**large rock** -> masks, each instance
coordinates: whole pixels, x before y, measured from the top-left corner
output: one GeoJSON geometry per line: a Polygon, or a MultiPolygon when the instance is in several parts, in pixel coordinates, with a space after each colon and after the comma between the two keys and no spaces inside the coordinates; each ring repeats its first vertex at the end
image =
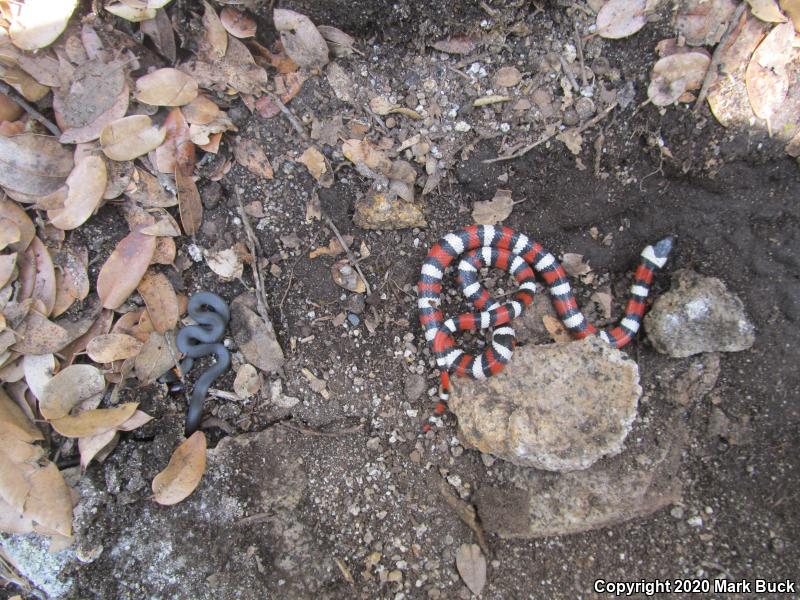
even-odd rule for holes
{"type": "Polygon", "coordinates": [[[649,340],[658,351],[673,357],[685,357],[704,352],[731,352],[745,350],[753,345],[755,338],[754,327],[745,313],[743,304],[738,297],[728,292],[723,282],[715,278],[702,276],[692,270],[678,270],[673,276],[673,286],[670,291],[657,298],[651,310],[644,319],[644,326],[649,340]]]}
{"type": "Polygon", "coordinates": [[[632,519],[644,517],[681,499],[680,460],[688,438],[685,413],[713,388],[719,374],[719,361],[717,355],[703,355],[680,369],[678,373],[664,372],[661,379],[669,382],[665,400],[652,407],[648,422],[637,421],[635,433],[621,454],[602,460],[587,470],[564,473],[549,473],[533,469],[509,466],[504,472],[505,484],[483,485],[477,491],[474,498],[481,521],[486,531],[504,538],[533,538],[576,533],[609,526],[632,519]]]}
{"type": "Polygon", "coordinates": [[[501,373],[485,381],[457,380],[449,404],[458,421],[464,444],[519,465],[554,471],[584,470],[602,457],[619,453],[636,416],[637,403],[642,391],[639,382],[638,366],[624,354],[594,336],[579,342],[524,347],[517,349],[509,366],[501,373]]]}

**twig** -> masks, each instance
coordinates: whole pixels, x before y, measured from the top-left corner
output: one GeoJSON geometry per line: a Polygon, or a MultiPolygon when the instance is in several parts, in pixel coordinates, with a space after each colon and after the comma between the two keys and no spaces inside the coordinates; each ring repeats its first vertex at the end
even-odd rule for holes
{"type": "Polygon", "coordinates": [[[572,73],[570,68],[563,55],[559,53],[559,59],[562,69],[576,92],[580,92],[580,87],[577,82],[577,81],[572,73]]]}
{"type": "Polygon", "coordinates": [[[373,111],[371,109],[366,103],[363,106],[366,112],[373,118],[385,135],[391,135],[388,128],[382,118],[373,111]]]}
{"type": "Polygon", "coordinates": [[[477,519],[476,511],[474,507],[456,496],[452,491],[448,482],[442,476],[431,475],[437,479],[438,488],[439,492],[447,503],[456,513],[459,518],[475,533],[478,544],[487,557],[491,556],[488,545],[485,538],[484,532],[477,519]]]}
{"type": "Polygon", "coordinates": [[[237,394],[228,391],[212,388],[208,389],[208,395],[222,399],[227,400],[239,402],[242,400],[237,394]]]}
{"type": "Polygon", "coordinates": [[[737,8],[727,28],[716,47],[710,62],[702,85],[693,108],[693,112],[697,113],[704,102],[717,73],[717,69],[721,60],[725,45],[735,30],[738,26],[747,4],[742,2],[737,8]]]}
{"type": "Polygon", "coordinates": [[[45,127],[56,137],[60,137],[62,133],[58,127],[37,110],[29,103],[13,88],[4,82],[0,81],[0,91],[9,97],[29,114],[34,119],[41,123],[45,127]]]}
{"type": "MultiPolygon", "coordinates": [[[[509,155],[499,156],[492,159],[486,159],[481,162],[486,164],[515,159],[524,155],[536,147],[548,141],[556,136],[558,132],[545,135],[538,140],[509,155]]],[[[613,109],[617,107],[616,100],[600,113],[579,127],[576,132],[581,133],[595,125],[608,116],[613,109]]]]}
{"type": "Polygon", "coordinates": [[[253,273],[256,290],[257,306],[259,315],[267,323],[271,322],[267,307],[268,306],[265,294],[265,282],[263,272],[260,265],[260,258],[263,254],[260,242],[256,236],[244,207],[238,187],[234,185],[233,189],[238,205],[238,209],[245,231],[247,239],[247,245],[253,259],[251,267],[253,273]]]}
{"type": "Polygon", "coordinates": [[[300,122],[297,118],[285,104],[281,100],[277,95],[272,92],[267,92],[267,94],[270,98],[279,108],[293,127],[304,139],[308,140],[308,135],[300,122]]]}
{"type": "Polygon", "coordinates": [[[303,427],[297,427],[285,422],[281,422],[277,424],[283,428],[307,435],[322,437],[338,437],[354,433],[363,429],[363,424],[361,424],[336,431],[329,432],[321,431],[303,427]]]}
{"type": "Polygon", "coordinates": [[[573,22],[574,27],[575,39],[581,71],[581,77],[583,86],[585,87],[588,85],[588,81],[586,73],[583,49],[583,44],[580,37],[577,21],[573,22]]]}
{"type": "Polygon", "coordinates": [[[282,296],[278,306],[278,310],[282,313],[282,307],[291,288],[293,280],[293,276],[296,265],[303,256],[305,252],[306,248],[303,248],[297,260],[294,261],[290,270],[289,279],[287,286],[282,296]]]}
{"type": "Polygon", "coordinates": [[[326,216],[326,220],[330,228],[331,228],[340,244],[345,251],[349,260],[361,278],[365,285],[367,295],[371,295],[371,287],[360,267],[358,262],[334,224],[330,218],[326,216]]]}

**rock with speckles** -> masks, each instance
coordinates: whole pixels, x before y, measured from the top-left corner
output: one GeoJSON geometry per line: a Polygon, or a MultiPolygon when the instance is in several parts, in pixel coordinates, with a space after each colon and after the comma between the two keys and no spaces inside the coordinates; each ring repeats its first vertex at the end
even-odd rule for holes
{"type": "Polygon", "coordinates": [[[593,336],[578,342],[518,348],[511,362],[503,372],[485,381],[476,381],[459,378],[453,381],[453,392],[449,404],[458,421],[461,437],[466,445],[516,464],[552,471],[570,471],[586,469],[602,457],[619,453],[636,416],[638,400],[641,395],[638,366],[621,351],[593,336]]]}
{"type": "Polygon", "coordinates": [[[417,203],[406,200],[389,190],[383,191],[370,190],[366,195],[356,201],[355,206],[354,223],[359,227],[366,229],[399,229],[428,226],[421,209],[417,203]]]}
{"type": "Polygon", "coordinates": [[[691,270],[678,270],[673,276],[672,289],[658,298],[644,320],[645,329],[649,340],[658,351],[673,357],[685,357],[704,352],[732,352],[746,350],[753,345],[755,338],[755,329],[745,313],[742,301],[736,296],[729,292],[723,282],[715,278],[703,276],[691,270]]]}

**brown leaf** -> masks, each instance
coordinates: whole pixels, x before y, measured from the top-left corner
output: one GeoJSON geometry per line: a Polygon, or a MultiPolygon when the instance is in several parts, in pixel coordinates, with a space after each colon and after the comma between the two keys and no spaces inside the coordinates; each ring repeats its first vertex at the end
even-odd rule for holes
{"type": "Polygon", "coordinates": [[[178,204],[177,197],[173,195],[163,188],[156,177],[144,170],[138,168],[133,177],[134,189],[126,190],[125,195],[145,208],[166,208],[174,206],[178,204]]]}
{"type": "Polygon", "coordinates": [[[156,221],[153,225],[149,225],[141,229],[142,234],[155,236],[176,237],[181,235],[181,232],[177,224],[168,212],[164,217],[156,221]]]}
{"type": "Polygon", "coordinates": [[[243,274],[243,264],[241,254],[237,252],[234,248],[229,248],[218,251],[205,253],[205,259],[210,269],[225,281],[230,281],[241,278],[243,274]]]}
{"type": "Polygon", "coordinates": [[[138,290],[144,301],[155,331],[161,334],[176,327],[179,315],[178,301],[172,285],[163,273],[149,269],[138,286],[138,290]]]}
{"type": "Polygon", "coordinates": [[[228,35],[215,9],[205,0],[203,0],[204,11],[203,22],[205,35],[201,42],[201,51],[204,55],[213,60],[223,58],[226,53],[228,45],[228,35]]]}
{"type": "Polygon", "coordinates": [[[655,106],[666,106],[678,101],[685,91],[700,89],[710,63],[710,57],[704,52],[689,51],[671,54],[660,59],[656,62],[651,73],[651,82],[648,88],[648,96],[655,106]]]}
{"type": "Polygon", "coordinates": [[[512,87],[517,85],[522,79],[522,75],[516,67],[510,66],[506,66],[499,69],[493,78],[493,82],[496,87],[512,87]]]}
{"type": "Polygon", "coordinates": [[[253,311],[256,304],[254,296],[246,293],[239,296],[231,303],[231,330],[234,338],[246,361],[265,372],[273,372],[277,370],[284,364],[285,360],[281,347],[277,340],[272,323],[263,319],[253,311]]]}
{"type": "Polygon", "coordinates": [[[329,61],[328,48],[326,41],[308,17],[290,10],[275,8],[273,12],[273,20],[275,27],[280,33],[282,42],[288,56],[299,66],[312,69],[324,67],[329,61]]]}
{"type": "Polygon", "coordinates": [[[460,576],[471,592],[477,596],[481,594],[486,582],[486,561],[478,545],[476,544],[462,544],[456,552],[456,565],[460,576]]]}
{"type": "Polygon", "coordinates": [[[107,183],[107,172],[105,162],[100,156],[89,156],[78,162],[66,181],[68,192],[63,209],[48,212],[51,224],[62,230],[71,230],[78,227],[91,217],[102,201],[107,183]]]}
{"type": "Polygon", "coordinates": [[[18,257],[17,253],[0,255],[0,289],[4,288],[8,283],[15,272],[17,259],[18,257]]]}
{"type": "Polygon", "coordinates": [[[778,23],[786,22],[787,18],[783,14],[780,9],[776,0],[745,0],[749,5],[754,16],[765,22],[778,23]]]}
{"type": "Polygon", "coordinates": [[[732,0],[715,0],[707,2],[699,2],[695,0],[683,0],[679,6],[675,18],[675,29],[685,37],[687,45],[696,46],[707,45],[712,46],[718,43],[739,3],[732,0]]]}
{"type": "MultiPolygon", "coordinates": [[[[135,359],[134,364],[134,370],[137,378],[143,384],[151,383],[166,372],[175,365],[176,358],[170,350],[166,337],[161,335],[156,332],[152,332],[140,352],[135,359]]],[[[172,336],[172,345],[174,349],[174,337],[170,332],[168,335],[172,336]]]]}
{"type": "Polygon", "coordinates": [[[237,370],[233,385],[233,390],[240,398],[245,399],[257,394],[261,386],[261,378],[255,367],[249,363],[245,363],[237,370]]]}
{"type": "Polygon", "coordinates": [[[321,25],[316,27],[327,43],[329,51],[334,57],[344,57],[351,56],[354,52],[355,39],[348,34],[332,26],[321,25]]]}
{"type": "Polygon", "coordinates": [[[96,435],[79,438],[78,443],[78,447],[80,455],[80,462],[81,470],[84,472],[92,460],[110,446],[116,446],[119,439],[119,435],[118,431],[114,429],[109,430],[96,435]]]}
{"type": "Polygon", "coordinates": [[[597,32],[601,37],[609,39],[619,39],[632,35],[641,29],[647,22],[645,14],[646,0],[610,0],[598,11],[596,22],[597,32]]]}
{"type": "Polygon", "coordinates": [[[70,537],[72,530],[72,495],[60,472],[54,463],[48,462],[45,466],[33,472],[29,478],[31,488],[25,504],[25,516],[29,518],[35,523],[34,527],[37,532],[49,534],[55,533],[70,537]]]}
{"type": "Polygon", "coordinates": [[[202,431],[197,431],[176,448],[166,468],[155,477],[152,483],[152,487],[155,502],[164,505],[173,505],[188,497],[196,488],[200,482],[204,473],[206,465],[206,439],[202,431]]]}
{"type": "Polygon", "coordinates": [[[127,83],[124,84],[122,89],[112,104],[94,120],[87,124],[79,127],[71,127],[64,130],[58,140],[63,144],[80,143],[93,141],[99,138],[104,127],[109,124],[120,119],[125,116],[129,105],[130,93],[127,83]]]}
{"type": "Polygon", "coordinates": [[[329,173],[325,158],[321,152],[313,147],[308,147],[297,160],[306,166],[312,176],[324,187],[329,188],[333,183],[333,178],[331,173],[329,173]]]}
{"type": "Polygon", "coordinates": [[[548,314],[544,314],[542,317],[543,324],[553,340],[559,343],[573,341],[568,331],[560,320],[548,314]]]}
{"type": "Polygon", "coordinates": [[[59,433],[65,437],[76,438],[94,436],[116,428],[129,419],[135,412],[138,406],[138,402],[131,402],[112,408],[86,410],[74,416],[70,415],[50,420],[52,427],[59,433]]]}
{"type": "Polygon", "coordinates": [[[774,27],[756,49],[749,63],[745,74],[748,97],[754,113],[760,118],[769,120],[783,102],[789,90],[789,74],[786,68],[787,62],[791,60],[794,54],[793,47],[795,36],[795,31],[792,23],[787,22],[774,27]]]}
{"type": "Polygon", "coordinates": [[[68,366],[51,378],[43,388],[39,400],[39,409],[45,419],[51,420],[67,416],[72,409],[87,400],[100,396],[105,392],[106,382],[102,372],[96,366],[85,364],[68,366]]]}
{"type": "Polygon", "coordinates": [[[31,393],[38,399],[43,396],[44,388],[54,375],[57,368],[57,363],[53,354],[44,354],[42,355],[26,355],[23,357],[22,364],[26,382],[31,393]]]}
{"type": "MultiPolygon", "coordinates": [[[[124,116],[124,110],[119,114],[120,109],[128,106],[128,91],[124,61],[118,59],[108,62],[101,56],[84,62],[72,71],[59,73],[63,83],[54,89],[53,107],[57,122],[64,132],[69,132],[66,137],[76,137],[71,132],[78,129],[89,128],[99,120],[109,122],[108,116],[114,112],[120,117],[124,116]]],[[[64,60],[61,64],[63,71],[64,60]]]]}
{"type": "Polygon", "coordinates": [[[175,261],[177,251],[175,241],[169,237],[157,237],[156,248],[152,259],[151,264],[173,265],[175,261]]]}
{"type": "Polygon", "coordinates": [[[108,4],[104,6],[105,10],[116,16],[132,22],[141,22],[155,18],[157,9],[146,5],[140,6],[125,3],[124,0],[113,4],[108,4]]]}
{"type": "Polygon", "coordinates": [[[201,199],[195,183],[190,173],[185,175],[181,169],[177,169],[175,173],[176,186],[178,194],[178,201],[180,217],[183,228],[186,235],[195,235],[199,229],[202,222],[203,214],[203,208],[201,199]]]}
{"type": "Polygon", "coordinates": [[[34,237],[28,249],[18,259],[20,290],[20,299],[32,298],[40,300],[42,304],[44,317],[50,315],[54,306],[56,297],[56,283],[54,267],[49,251],[38,237],[34,237]]]}
{"type": "Polygon", "coordinates": [[[45,195],[53,192],[63,185],[73,166],[72,152],[60,144],[55,137],[25,133],[11,137],[0,136],[0,186],[31,195],[45,195]]]}
{"type": "Polygon", "coordinates": [[[141,31],[150,38],[157,51],[171,63],[176,62],[176,46],[172,26],[169,17],[164,9],[158,9],[154,18],[142,22],[140,26],[141,31]]]}
{"type": "Polygon", "coordinates": [[[477,46],[476,42],[469,36],[455,36],[447,39],[436,42],[431,46],[435,49],[450,54],[464,55],[469,54],[475,50],[477,46]]]}
{"type": "Polygon", "coordinates": [[[495,224],[504,220],[510,215],[513,209],[513,202],[510,190],[497,189],[494,196],[491,201],[476,201],[472,213],[472,217],[475,222],[479,224],[495,224]]]}
{"type": "Polygon", "coordinates": [[[142,342],[129,335],[118,333],[108,333],[110,334],[100,335],[92,339],[88,344],[86,350],[90,359],[98,363],[104,364],[136,356],[142,348],[142,342]]]}
{"type": "Polygon", "coordinates": [[[189,124],[206,125],[214,121],[222,112],[216,103],[215,103],[207,96],[200,94],[191,102],[180,109],[189,124]]]}
{"type": "Polygon", "coordinates": [[[154,237],[143,234],[137,228],[120,241],[101,269],[97,281],[97,291],[104,308],[117,309],[136,288],[151,262],[155,249],[156,241],[154,237]]]}
{"type": "Polygon", "coordinates": [[[189,126],[180,108],[171,110],[164,123],[163,127],[166,133],[164,141],[155,151],[155,166],[161,173],[174,173],[176,169],[180,169],[184,174],[192,174],[196,159],[194,146],[190,139],[190,133],[189,126]]]}
{"type": "Polygon", "coordinates": [[[249,38],[255,36],[257,29],[257,25],[254,20],[242,12],[230,6],[226,6],[221,10],[220,19],[222,24],[229,34],[237,38],[249,38]]]}
{"type": "Polygon", "coordinates": [[[11,220],[0,217],[0,250],[3,250],[11,244],[19,242],[21,238],[21,234],[17,225],[13,222],[11,220]]]}
{"type": "Polygon", "coordinates": [[[366,287],[364,282],[355,270],[350,264],[348,259],[343,259],[333,264],[331,271],[333,281],[338,285],[350,291],[357,293],[366,293],[366,287]]]}
{"type": "Polygon", "coordinates": [[[103,151],[110,159],[119,161],[132,160],[156,148],[163,142],[166,131],[153,125],[151,119],[145,115],[133,115],[116,120],[110,123],[103,128],[100,135],[100,141],[103,151]]]}
{"type": "Polygon", "coordinates": [[[25,415],[19,407],[6,393],[2,386],[0,389],[0,432],[5,440],[12,439],[18,440],[26,443],[44,439],[43,435],[29,419],[25,415]]]}
{"type": "Polygon", "coordinates": [[[9,244],[9,249],[18,252],[24,252],[35,237],[35,226],[26,212],[18,205],[14,202],[6,199],[0,199],[0,219],[11,221],[17,227],[20,237],[20,241],[9,244]]]}
{"type": "Polygon", "coordinates": [[[236,142],[233,148],[235,158],[238,163],[256,175],[268,179],[273,179],[274,173],[271,165],[263,149],[255,140],[247,138],[237,138],[236,142]]]}
{"type": "Polygon", "coordinates": [[[160,68],[136,80],[136,90],[135,95],[137,100],[144,103],[157,106],[167,106],[176,107],[186,105],[197,97],[198,91],[198,84],[190,75],[173,68],[160,68]]]}
{"type": "Polygon", "coordinates": [[[201,88],[222,92],[231,88],[243,94],[261,95],[267,87],[268,79],[266,71],[256,64],[248,48],[239,40],[233,37],[228,37],[228,50],[223,59],[211,61],[196,60],[180,65],[180,69],[192,75],[201,88]]]}
{"type": "Polygon", "coordinates": [[[29,0],[17,7],[18,11],[14,16],[8,29],[9,37],[14,45],[23,50],[36,50],[47,47],[54,42],[65,29],[69,20],[77,5],[77,0],[62,0],[58,2],[52,2],[48,0],[29,0]]]}
{"type": "Polygon", "coordinates": [[[796,31],[800,32],[800,0],[780,0],[780,6],[783,11],[792,21],[795,27],[796,31]]]}

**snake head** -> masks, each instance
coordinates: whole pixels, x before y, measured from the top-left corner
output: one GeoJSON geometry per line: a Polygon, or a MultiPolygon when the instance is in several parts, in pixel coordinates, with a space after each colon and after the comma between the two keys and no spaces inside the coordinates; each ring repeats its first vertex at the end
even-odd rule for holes
{"type": "Polygon", "coordinates": [[[666,259],[669,255],[674,246],[674,237],[670,236],[659,241],[653,245],[653,250],[656,257],[666,259]]]}

